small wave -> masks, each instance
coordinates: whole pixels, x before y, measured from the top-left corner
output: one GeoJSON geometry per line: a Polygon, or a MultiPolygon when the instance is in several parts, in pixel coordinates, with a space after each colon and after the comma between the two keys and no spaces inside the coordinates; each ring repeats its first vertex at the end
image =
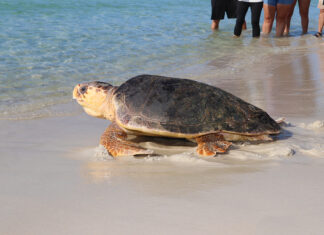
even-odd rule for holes
{"type": "Polygon", "coordinates": [[[296,152],[306,156],[324,158],[324,147],[322,130],[324,130],[324,121],[317,120],[312,122],[306,123],[298,123],[294,125],[289,125],[294,129],[292,133],[294,137],[287,141],[293,146],[293,148],[296,152]]]}
{"type": "Polygon", "coordinates": [[[111,156],[105,148],[104,146],[100,145],[99,146],[93,149],[89,150],[85,154],[93,157],[90,159],[97,161],[118,160],[135,161],[142,160],[143,162],[150,163],[157,162],[166,163],[186,165],[210,165],[211,163],[215,158],[213,157],[200,157],[195,154],[192,152],[186,152],[169,155],[149,155],[141,157],[135,156],[128,156],[120,158],[115,158],[111,156]]]}
{"type": "Polygon", "coordinates": [[[195,154],[196,153],[189,152],[185,152],[183,153],[170,155],[166,156],[167,155],[156,157],[151,157],[149,156],[145,158],[145,161],[148,162],[158,161],[161,162],[170,163],[174,165],[189,166],[197,165],[200,166],[211,166],[215,167],[216,166],[220,166],[224,167],[225,165],[224,164],[217,161],[218,160],[220,160],[216,157],[200,157],[195,154]]]}
{"type": "MultiPolygon", "coordinates": [[[[190,165],[223,166],[226,159],[245,161],[253,160],[260,161],[283,160],[297,155],[295,154],[313,157],[324,157],[324,146],[322,142],[323,138],[320,132],[315,133],[311,130],[322,130],[324,126],[324,122],[318,120],[307,124],[303,123],[300,124],[284,122],[284,130],[290,133],[288,137],[283,134],[277,141],[257,144],[251,143],[246,143],[242,144],[234,143],[232,148],[225,154],[219,154],[214,157],[200,157],[195,153],[196,146],[190,146],[172,145],[173,141],[163,144],[159,142],[145,142],[144,148],[153,149],[157,154],[155,155],[117,158],[116,160],[124,161],[128,161],[140,163],[157,163],[190,166],[190,165]]],[[[109,155],[106,149],[102,146],[99,146],[91,150],[91,153],[87,152],[91,160],[105,161],[115,159],[109,155]]]]}
{"type": "Polygon", "coordinates": [[[314,157],[324,158],[324,145],[321,145],[319,144],[311,148],[307,149],[305,149],[301,148],[299,151],[304,154],[309,156],[314,157]]]}
{"type": "MultiPolygon", "coordinates": [[[[284,158],[293,156],[296,151],[294,147],[283,143],[278,145],[271,144],[267,144],[251,145],[246,146],[242,145],[239,149],[235,150],[231,150],[225,155],[217,155],[214,157],[201,157],[197,156],[194,152],[186,152],[168,155],[156,155],[140,157],[132,156],[120,158],[115,159],[128,161],[141,160],[144,162],[151,163],[155,162],[176,164],[187,165],[220,165],[224,166],[224,164],[219,162],[227,158],[231,159],[246,160],[276,160],[284,158]]],[[[105,161],[114,159],[107,151],[103,146],[99,146],[92,150],[92,160],[99,161],[105,161]]]]}
{"type": "Polygon", "coordinates": [[[295,148],[289,144],[274,142],[272,143],[261,144],[255,145],[241,146],[240,148],[236,150],[232,150],[230,154],[229,153],[229,157],[236,159],[243,160],[276,160],[284,158],[293,156],[296,152],[295,148]]]}
{"type": "Polygon", "coordinates": [[[307,124],[303,123],[300,123],[298,126],[305,129],[314,130],[323,130],[324,128],[324,121],[318,120],[316,121],[315,121],[311,123],[307,124]]]}

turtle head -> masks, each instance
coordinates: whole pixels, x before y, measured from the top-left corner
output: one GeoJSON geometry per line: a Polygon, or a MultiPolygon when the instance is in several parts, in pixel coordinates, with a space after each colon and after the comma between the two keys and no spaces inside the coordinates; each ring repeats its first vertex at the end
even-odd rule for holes
{"type": "Polygon", "coordinates": [[[109,108],[109,106],[107,110],[107,105],[111,104],[111,99],[114,88],[111,84],[97,81],[92,82],[84,83],[79,84],[74,87],[73,94],[73,99],[76,99],[79,104],[83,107],[86,113],[92,116],[100,118],[111,119],[107,117],[107,111],[109,108]]]}

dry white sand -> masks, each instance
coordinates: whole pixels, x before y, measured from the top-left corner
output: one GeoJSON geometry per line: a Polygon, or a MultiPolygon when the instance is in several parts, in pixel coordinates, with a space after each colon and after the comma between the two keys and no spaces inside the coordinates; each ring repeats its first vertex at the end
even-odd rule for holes
{"type": "MultiPolygon", "coordinates": [[[[149,141],[143,144],[159,150],[172,151],[176,153],[162,157],[140,158],[127,157],[113,160],[104,154],[98,146],[98,138],[109,122],[82,115],[34,120],[10,121],[0,120],[0,234],[266,234],[317,234],[324,234],[324,65],[324,53],[320,51],[305,51],[297,55],[281,55],[277,58],[267,58],[258,66],[254,65],[238,74],[234,74],[226,80],[212,80],[205,74],[201,79],[221,87],[268,111],[275,118],[284,116],[290,124],[286,125],[278,141],[256,145],[246,144],[237,144],[226,154],[213,158],[199,158],[194,153],[194,146],[165,146],[149,141]]],[[[212,67],[206,74],[212,77],[212,67]]],[[[217,66],[217,62],[208,66],[217,66]]]]}

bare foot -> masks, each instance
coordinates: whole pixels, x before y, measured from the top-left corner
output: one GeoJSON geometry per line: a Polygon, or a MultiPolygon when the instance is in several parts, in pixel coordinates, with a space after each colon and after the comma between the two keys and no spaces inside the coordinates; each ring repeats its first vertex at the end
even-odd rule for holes
{"type": "Polygon", "coordinates": [[[247,29],[246,22],[245,20],[242,26],[242,29],[245,30],[247,29]]]}
{"type": "Polygon", "coordinates": [[[212,20],[211,29],[214,30],[218,30],[219,26],[219,21],[221,20],[212,20]]]}

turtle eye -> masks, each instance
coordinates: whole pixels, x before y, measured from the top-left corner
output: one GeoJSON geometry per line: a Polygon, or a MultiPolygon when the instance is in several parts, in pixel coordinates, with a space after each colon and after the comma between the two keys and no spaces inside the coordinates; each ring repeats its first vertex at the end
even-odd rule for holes
{"type": "Polygon", "coordinates": [[[83,94],[87,91],[87,87],[86,86],[82,86],[79,90],[80,93],[83,94]]]}

